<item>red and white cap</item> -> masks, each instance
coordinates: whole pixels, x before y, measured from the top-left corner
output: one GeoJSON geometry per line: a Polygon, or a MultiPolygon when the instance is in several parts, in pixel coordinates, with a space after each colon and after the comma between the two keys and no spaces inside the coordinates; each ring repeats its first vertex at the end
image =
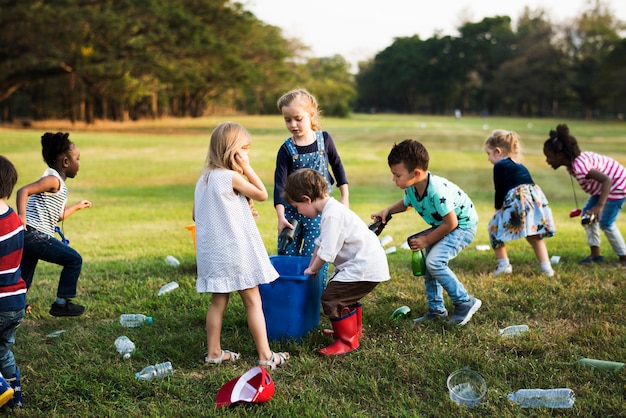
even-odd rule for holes
{"type": "Polygon", "coordinates": [[[275,390],[274,383],[269,374],[263,367],[257,366],[249,370],[244,374],[227,382],[219,389],[216,399],[216,407],[219,408],[241,402],[252,402],[261,403],[269,401],[273,396],[275,390]]]}

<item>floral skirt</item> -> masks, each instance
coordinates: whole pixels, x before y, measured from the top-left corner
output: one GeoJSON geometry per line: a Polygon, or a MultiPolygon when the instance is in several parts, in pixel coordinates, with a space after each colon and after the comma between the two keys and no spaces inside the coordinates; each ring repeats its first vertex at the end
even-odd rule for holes
{"type": "Polygon", "coordinates": [[[537,235],[544,237],[552,237],[556,230],[551,210],[547,199],[539,186],[531,184],[525,184],[516,187],[508,192],[503,202],[503,206],[497,211],[489,222],[489,235],[492,248],[501,248],[505,242],[537,235]]]}

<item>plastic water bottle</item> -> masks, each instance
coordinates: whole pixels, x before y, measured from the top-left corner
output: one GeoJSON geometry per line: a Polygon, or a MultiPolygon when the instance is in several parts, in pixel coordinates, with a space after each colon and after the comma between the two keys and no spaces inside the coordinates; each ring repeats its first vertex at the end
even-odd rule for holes
{"type": "Polygon", "coordinates": [[[503,329],[500,329],[499,332],[502,337],[513,337],[522,335],[528,332],[530,330],[529,329],[528,325],[522,324],[524,325],[517,325],[509,326],[503,329]]]}
{"type": "Polygon", "coordinates": [[[412,256],[411,263],[413,274],[416,276],[423,276],[426,270],[425,260],[423,250],[422,250],[412,252],[412,256]]]}
{"type": "Polygon", "coordinates": [[[179,260],[178,260],[174,257],[171,255],[169,255],[165,257],[165,262],[170,266],[174,267],[178,267],[180,264],[179,260]]]}
{"type": "Polygon", "coordinates": [[[507,395],[508,399],[518,404],[523,408],[536,407],[561,408],[571,408],[575,401],[575,395],[572,389],[566,388],[555,388],[551,389],[521,389],[515,392],[507,395]]]}
{"type": "Polygon", "coordinates": [[[126,336],[119,336],[115,341],[115,346],[118,353],[122,355],[124,359],[130,359],[131,355],[135,350],[135,345],[132,340],[131,340],[126,336]]]}
{"type": "Polygon", "coordinates": [[[142,325],[145,323],[149,324],[153,322],[152,318],[142,314],[122,314],[120,317],[120,325],[131,328],[137,327],[142,325]]]}
{"type": "Polygon", "coordinates": [[[164,294],[172,291],[178,288],[179,286],[179,284],[177,282],[173,281],[166,284],[161,287],[158,293],[158,296],[160,296],[164,294]]]}
{"type": "Polygon", "coordinates": [[[139,372],[135,373],[136,379],[145,381],[152,380],[158,378],[162,378],[173,374],[173,368],[171,362],[167,361],[168,362],[160,363],[146,367],[139,372]]]}

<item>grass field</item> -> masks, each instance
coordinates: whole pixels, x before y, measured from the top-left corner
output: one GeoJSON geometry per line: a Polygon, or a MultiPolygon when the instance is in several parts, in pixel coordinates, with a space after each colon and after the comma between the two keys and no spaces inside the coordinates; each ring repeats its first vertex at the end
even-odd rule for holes
{"type": "MultiPolygon", "coordinates": [[[[280,117],[235,116],[71,127],[64,122],[37,123],[28,129],[0,128],[0,151],[16,165],[20,175],[16,189],[38,178],[44,170],[39,139],[44,131],[67,131],[81,150],[81,169],[76,179],[69,179],[70,202],[89,198],[94,207],[77,213],[64,222],[65,235],[85,259],[76,301],[88,307],[80,318],[53,318],[47,313],[57,288],[59,267],[41,262],[27,299],[34,309],[17,331],[14,353],[22,371],[25,408],[9,413],[24,417],[57,416],[119,416],[132,417],[183,416],[364,417],[541,416],[612,417],[625,416],[626,372],[609,372],[563,364],[583,357],[626,362],[625,272],[603,237],[605,265],[582,267],[576,262],[588,254],[584,232],[577,219],[567,218],[575,203],[569,177],[563,169],[551,170],[542,154],[542,143],[560,121],[545,119],[467,118],[379,115],[355,115],[349,119],[323,119],[323,127],[333,135],[349,176],[351,208],[367,223],[371,214],[403,196],[392,181],[385,159],[392,144],[410,137],[424,142],[431,155],[430,170],[455,182],[471,196],[481,217],[476,239],[450,264],[468,290],[484,303],[468,325],[459,328],[443,322],[416,326],[409,320],[391,322],[390,313],[402,304],[411,307],[411,317],[419,316],[427,309],[422,280],[410,274],[410,252],[401,249],[387,257],[393,277],[364,299],[364,330],[360,352],[340,358],[319,358],[315,351],[331,341],[316,330],[300,341],[272,342],[272,349],[289,351],[292,357],[286,368],[271,373],[277,389],[269,403],[215,411],[215,396],[222,384],[258,364],[255,349],[246,326],[245,313],[238,295],[233,295],[224,320],[222,347],[242,352],[242,361],[213,368],[201,364],[206,345],[204,323],[210,297],[195,292],[195,252],[187,226],[191,221],[194,185],[203,165],[212,128],[224,120],[234,120],[246,126],[254,137],[250,160],[271,193],[276,152],[287,134],[280,117]],[[486,227],[493,210],[492,168],[482,147],[485,136],[497,127],[519,132],[524,149],[524,162],[550,201],[558,231],[547,243],[549,254],[562,256],[553,279],[542,276],[529,244],[519,240],[508,245],[514,275],[493,279],[494,253],[475,251],[475,245],[488,243],[486,227]],[[506,395],[519,388],[572,387],[577,401],[571,410],[522,409],[506,400],[506,395]],[[448,399],[446,377],[466,365],[484,376],[488,389],[484,400],[473,409],[458,406],[448,399]],[[175,370],[173,377],[154,382],[135,382],[134,374],[146,365],[171,360],[175,370]],[[137,312],[153,316],[154,324],[136,329],[123,329],[118,323],[119,314],[137,312]],[[126,362],[114,349],[113,341],[122,334],[134,340],[138,351],[126,362]],[[502,339],[497,330],[513,324],[528,324],[531,332],[516,339],[502,339]],[[157,298],[159,286],[175,279],[181,286],[176,291],[157,298]],[[182,261],[179,268],[168,267],[163,260],[169,253],[182,261]],[[45,337],[55,330],[67,330],[57,338],[45,337]]],[[[583,149],[607,154],[626,164],[626,124],[615,122],[566,121],[583,149]]],[[[271,199],[255,205],[261,216],[257,223],[269,254],[276,254],[276,218],[271,199]]],[[[395,216],[383,233],[391,235],[398,248],[407,236],[426,227],[415,212],[395,216]]],[[[576,186],[579,207],[587,196],[576,186]]],[[[323,314],[320,327],[329,326],[323,314]]]]}

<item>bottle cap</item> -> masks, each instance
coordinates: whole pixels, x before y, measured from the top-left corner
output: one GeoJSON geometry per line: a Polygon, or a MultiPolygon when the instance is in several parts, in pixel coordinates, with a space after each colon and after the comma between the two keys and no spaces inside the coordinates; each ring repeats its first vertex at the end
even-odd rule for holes
{"type": "Polygon", "coordinates": [[[153,322],[153,318],[151,317],[147,317],[146,321],[149,325],[150,324],[153,322]]]}

